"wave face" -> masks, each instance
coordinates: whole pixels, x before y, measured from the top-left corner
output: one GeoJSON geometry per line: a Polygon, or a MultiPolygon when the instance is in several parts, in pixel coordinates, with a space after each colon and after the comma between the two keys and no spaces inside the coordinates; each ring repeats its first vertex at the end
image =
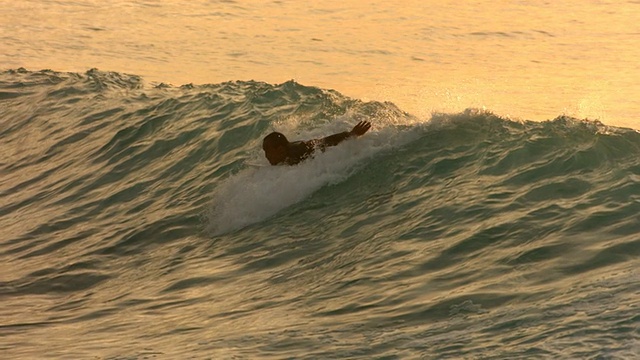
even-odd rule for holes
{"type": "Polygon", "coordinates": [[[436,114],[422,121],[388,103],[359,101],[331,91],[289,82],[278,85],[249,81],[196,86],[144,85],[140,77],[92,70],[84,74],[18,70],[0,73],[0,142],[2,146],[0,189],[0,298],[0,348],[9,358],[152,358],[403,358],[631,358],[640,352],[640,318],[638,314],[640,235],[640,134],[635,131],[562,116],[547,122],[513,121],[488,112],[471,109],[459,114],[436,114]],[[365,118],[374,124],[372,132],[326,151],[296,167],[270,167],[261,151],[261,139],[274,129],[297,141],[346,130],[365,118]]]}

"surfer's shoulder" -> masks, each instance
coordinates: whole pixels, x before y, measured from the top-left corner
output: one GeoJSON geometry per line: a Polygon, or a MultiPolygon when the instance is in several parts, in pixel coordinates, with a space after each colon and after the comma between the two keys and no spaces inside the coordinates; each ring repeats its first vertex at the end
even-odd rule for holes
{"type": "Polygon", "coordinates": [[[290,165],[295,165],[309,157],[314,152],[314,148],[313,141],[297,141],[289,143],[287,150],[287,158],[286,162],[290,165]]]}

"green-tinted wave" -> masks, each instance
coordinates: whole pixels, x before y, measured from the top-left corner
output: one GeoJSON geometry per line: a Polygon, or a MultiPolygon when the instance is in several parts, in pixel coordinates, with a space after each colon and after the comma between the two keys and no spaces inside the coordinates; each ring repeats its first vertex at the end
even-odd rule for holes
{"type": "Polygon", "coordinates": [[[30,339],[46,342],[58,355],[72,348],[74,357],[135,357],[134,345],[114,349],[110,344],[142,344],[152,351],[203,357],[243,348],[246,358],[466,358],[626,356],[638,350],[636,303],[640,223],[640,134],[636,131],[564,116],[544,122],[517,121],[477,109],[419,119],[389,103],[352,99],[335,91],[289,82],[274,85],[251,80],[179,87],[146,83],[138,76],[92,70],[83,74],[17,69],[0,73],[0,172],[1,280],[3,348],[16,357],[40,357],[38,349],[21,346],[30,339]],[[372,131],[293,167],[270,167],[261,150],[262,137],[277,129],[293,140],[315,138],[349,129],[362,120],[372,121],[372,131]]]}

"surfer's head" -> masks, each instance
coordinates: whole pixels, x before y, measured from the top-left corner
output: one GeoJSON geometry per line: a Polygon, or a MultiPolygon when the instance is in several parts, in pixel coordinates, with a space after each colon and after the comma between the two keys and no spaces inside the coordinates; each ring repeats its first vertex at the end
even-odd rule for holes
{"type": "Polygon", "coordinates": [[[263,149],[267,158],[271,165],[276,165],[281,163],[285,161],[287,156],[287,147],[289,143],[285,136],[278,132],[273,132],[266,136],[263,141],[263,149]]]}

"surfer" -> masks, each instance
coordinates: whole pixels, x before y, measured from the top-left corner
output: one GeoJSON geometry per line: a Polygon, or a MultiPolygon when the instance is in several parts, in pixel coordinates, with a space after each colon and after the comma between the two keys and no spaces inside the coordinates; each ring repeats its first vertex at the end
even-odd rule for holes
{"type": "Polygon", "coordinates": [[[314,153],[317,148],[324,152],[327,147],[334,146],[349,138],[360,136],[366,133],[371,127],[371,123],[367,121],[361,121],[351,130],[332,135],[319,139],[304,141],[289,142],[283,134],[278,132],[273,132],[266,136],[263,141],[263,148],[266,157],[271,165],[278,165],[282,164],[291,165],[295,165],[306,159],[314,153]]]}

